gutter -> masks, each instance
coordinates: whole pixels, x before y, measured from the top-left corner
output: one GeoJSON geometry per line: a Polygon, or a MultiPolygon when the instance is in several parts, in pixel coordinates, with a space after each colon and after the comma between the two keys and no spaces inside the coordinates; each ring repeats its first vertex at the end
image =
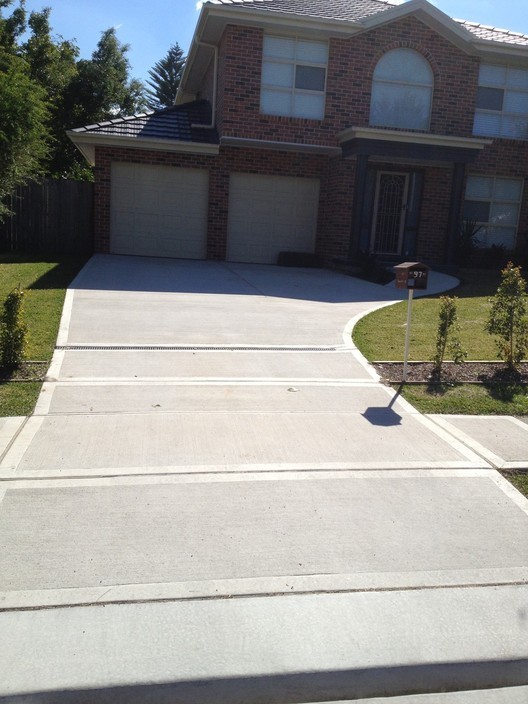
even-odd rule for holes
{"type": "Polygon", "coordinates": [[[167,139],[143,138],[78,132],[74,130],[68,130],[67,135],[91,165],[95,165],[95,146],[113,146],[149,150],[199,154],[211,155],[216,156],[219,152],[219,145],[193,142],[186,142],[167,139]]]}

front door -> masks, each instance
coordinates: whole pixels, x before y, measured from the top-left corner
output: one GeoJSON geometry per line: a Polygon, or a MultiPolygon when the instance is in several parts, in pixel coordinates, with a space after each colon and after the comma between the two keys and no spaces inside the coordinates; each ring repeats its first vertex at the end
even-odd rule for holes
{"type": "Polygon", "coordinates": [[[401,255],[409,186],[409,173],[379,171],[377,175],[370,249],[376,254],[397,256],[401,255]]]}

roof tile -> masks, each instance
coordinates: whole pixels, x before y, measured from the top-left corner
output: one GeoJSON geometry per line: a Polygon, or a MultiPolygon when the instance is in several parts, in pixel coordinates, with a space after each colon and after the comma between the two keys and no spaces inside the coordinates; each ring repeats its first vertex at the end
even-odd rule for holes
{"type": "MultiPolygon", "coordinates": [[[[391,9],[396,5],[402,4],[401,0],[205,0],[204,4],[245,6],[260,12],[264,11],[300,15],[332,20],[355,22],[360,22],[365,19],[391,9]]],[[[489,26],[474,22],[455,19],[461,25],[478,39],[483,40],[528,46],[528,35],[513,31],[489,26]]]]}
{"type": "Polygon", "coordinates": [[[106,121],[75,129],[73,132],[139,138],[163,139],[189,142],[218,143],[218,136],[215,130],[207,127],[211,119],[211,107],[208,101],[201,100],[149,113],[144,113],[106,121]]]}

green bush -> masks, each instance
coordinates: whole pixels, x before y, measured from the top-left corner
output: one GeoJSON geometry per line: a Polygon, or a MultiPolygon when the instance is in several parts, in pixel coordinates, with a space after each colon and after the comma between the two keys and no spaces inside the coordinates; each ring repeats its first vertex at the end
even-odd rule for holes
{"type": "Polygon", "coordinates": [[[27,327],[23,320],[23,300],[25,293],[19,286],[7,296],[3,306],[4,310],[0,325],[0,366],[7,368],[11,368],[18,367],[23,360],[24,354],[26,347],[27,327]]]}

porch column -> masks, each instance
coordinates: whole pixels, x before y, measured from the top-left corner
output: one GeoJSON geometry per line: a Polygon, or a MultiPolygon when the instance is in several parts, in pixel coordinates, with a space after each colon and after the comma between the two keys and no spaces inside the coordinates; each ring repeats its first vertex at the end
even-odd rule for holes
{"type": "Polygon", "coordinates": [[[357,154],[353,203],[349,250],[349,258],[354,259],[359,250],[364,199],[365,198],[368,162],[368,154],[357,154]]]}
{"type": "Polygon", "coordinates": [[[458,162],[454,164],[448,225],[446,248],[446,263],[451,264],[455,263],[456,249],[456,243],[459,235],[460,215],[463,195],[463,191],[465,176],[466,164],[458,162]]]}

